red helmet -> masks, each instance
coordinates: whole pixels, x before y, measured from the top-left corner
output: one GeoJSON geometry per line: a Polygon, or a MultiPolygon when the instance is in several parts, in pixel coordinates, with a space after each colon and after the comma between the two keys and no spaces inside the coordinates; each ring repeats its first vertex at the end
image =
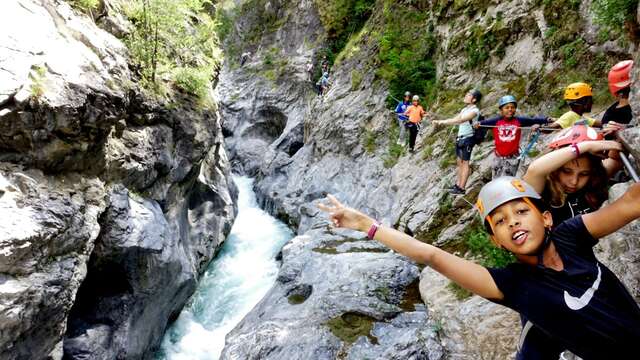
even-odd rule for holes
{"type": "Polygon", "coordinates": [[[630,74],[633,64],[633,60],[626,60],[618,63],[612,67],[608,75],[609,90],[614,97],[621,90],[630,86],[631,81],[630,78],[630,74]]]}
{"type": "Polygon", "coordinates": [[[584,141],[595,141],[604,139],[602,135],[594,128],[590,127],[586,125],[574,125],[574,126],[563,131],[554,138],[552,142],[548,146],[552,149],[557,149],[566,146],[580,143],[584,141]]]}

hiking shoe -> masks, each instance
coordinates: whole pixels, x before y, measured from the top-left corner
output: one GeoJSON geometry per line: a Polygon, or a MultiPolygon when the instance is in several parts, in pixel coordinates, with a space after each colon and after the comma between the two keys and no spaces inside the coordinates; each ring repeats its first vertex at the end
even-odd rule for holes
{"type": "Polygon", "coordinates": [[[454,186],[450,191],[451,194],[458,195],[464,195],[466,193],[464,189],[461,188],[456,185],[454,185],[454,186]]]}

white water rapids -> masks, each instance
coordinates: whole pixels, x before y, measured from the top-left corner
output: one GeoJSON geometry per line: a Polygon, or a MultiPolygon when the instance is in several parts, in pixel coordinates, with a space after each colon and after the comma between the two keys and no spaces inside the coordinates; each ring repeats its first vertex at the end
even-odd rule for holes
{"type": "Polygon", "coordinates": [[[218,255],[212,262],[200,281],[196,292],[177,320],[166,332],[158,357],[162,360],[217,360],[224,346],[225,337],[260,300],[273,285],[278,271],[278,266],[275,257],[282,247],[292,236],[292,232],[283,224],[259,208],[252,188],[253,180],[245,177],[233,177],[239,190],[238,214],[230,234],[218,255]]]}

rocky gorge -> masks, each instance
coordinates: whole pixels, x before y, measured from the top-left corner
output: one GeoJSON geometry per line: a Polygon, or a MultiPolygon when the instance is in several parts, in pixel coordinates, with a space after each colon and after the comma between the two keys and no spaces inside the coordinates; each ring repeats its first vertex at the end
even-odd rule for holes
{"type": "MultiPolygon", "coordinates": [[[[253,1],[237,10],[242,14],[226,43],[228,52],[253,50],[251,60],[241,67],[232,57],[221,72],[217,91],[227,145],[234,170],[257,177],[255,189],[265,209],[297,229],[298,235],[282,251],[283,264],[276,285],[228,337],[222,358],[279,359],[283,358],[472,359],[510,358],[514,353],[520,325],[517,314],[478,297],[465,294],[440,275],[427,268],[422,269],[356,234],[333,229],[314,205],[330,192],[342,201],[424,241],[480,261],[487,260],[470,248],[467,240],[481,231],[472,205],[481,186],[490,179],[491,147],[489,141],[473,151],[473,171],[465,198],[453,198],[445,193],[455,177],[451,161],[452,132],[426,125],[419,138],[416,154],[405,153],[395,145],[396,127],[385,103],[394,84],[384,80],[386,38],[394,29],[390,22],[418,18],[417,12],[428,13],[413,27],[403,28],[408,38],[416,28],[433,32],[435,46],[430,52],[441,89],[432,108],[445,116],[455,114],[465,90],[476,86],[485,93],[484,114],[492,114],[496,99],[507,91],[523,99],[521,112],[554,114],[561,98],[562,81],[582,79],[602,84],[610,62],[638,55],[636,45],[597,40],[598,25],[594,23],[590,1],[554,6],[549,2],[416,1],[397,5],[383,1],[371,2],[370,13],[337,53],[332,53],[341,12],[335,8],[352,3],[300,1],[253,1]],[[590,63],[567,68],[567,45],[555,47],[563,35],[557,20],[569,14],[579,14],[578,25],[572,29],[582,39],[575,55],[579,62],[590,58],[590,63]],[[318,66],[323,54],[336,57],[331,70],[331,88],[322,98],[313,93],[313,82],[306,81],[305,64],[310,61],[318,66]],[[256,26],[256,20],[279,19],[270,26],[256,26]],[[475,64],[469,64],[470,56],[485,51],[475,64]]],[[[602,241],[598,251],[601,260],[615,271],[639,301],[637,222],[602,241]]],[[[638,128],[625,131],[623,137],[629,149],[637,149],[638,128]]],[[[626,185],[613,187],[611,197],[617,198],[626,185]]],[[[540,152],[548,138],[536,146],[540,152]]]]}
{"type": "MultiPolygon", "coordinates": [[[[450,128],[423,127],[414,155],[395,144],[397,129],[389,109],[390,98],[405,86],[426,96],[433,111],[445,118],[461,108],[460,95],[473,86],[486,93],[482,112],[490,114],[498,97],[508,91],[522,99],[520,112],[557,114],[563,85],[579,78],[595,83],[597,107],[606,103],[606,69],[618,60],[633,57],[639,61],[636,37],[607,32],[593,19],[593,1],[499,1],[235,0],[213,1],[209,10],[217,14],[224,33],[225,63],[213,80],[212,106],[203,108],[191,95],[176,91],[170,100],[151,96],[144,90],[121,37],[129,25],[113,9],[117,1],[102,1],[101,15],[92,19],[60,0],[14,0],[0,6],[0,178],[0,359],[152,359],[165,331],[195,291],[199,279],[231,229],[237,209],[231,171],[252,177],[260,206],[284,222],[297,234],[277,255],[281,265],[274,287],[227,336],[222,359],[495,359],[512,357],[520,327],[517,314],[457,288],[443,277],[354,232],[334,229],[315,206],[329,194],[418,239],[481,262],[488,260],[468,242],[483,232],[471,205],[481,186],[490,179],[492,144],[488,140],[474,150],[472,172],[466,197],[451,197],[446,191],[456,177],[450,128]],[[311,61],[317,70],[323,55],[331,60],[331,89],[322,97],[316,96],[305,65],[311,61]],[[414,71],[410,82],[398,63],[414,71]],[[576,26],[565,25],[567,16],[574,16],[576,26]],[[252,53],[241,66],[240,53],[252,53]]],[[[640,301],[640,225],[636,222],[600,242],[598,254],[640,301]]],[[[636,126],[621,135],[639,166],[640,134],[636,126]]],[[[635,67],[632,106],[640,108],[639,67],[635,67]]],[[[628,184],[613,186],[610,198],[618,197],[628,184]]]]}
{"type": "Polygon", "coordinates": [[[200,109],[189,96],[182,96],[177,107],[145,95],[130,68],[125,44],[62,1],[19,0],[1,3],[0,67],[0,149],[0,216],[2,220],[0,246],[0,358],[7,359],[124,359],[149,358],[161,340],[164,330],[194,292],[198,279],[231,228],[235,213],[235,195],[217,111],[200,109]]]}

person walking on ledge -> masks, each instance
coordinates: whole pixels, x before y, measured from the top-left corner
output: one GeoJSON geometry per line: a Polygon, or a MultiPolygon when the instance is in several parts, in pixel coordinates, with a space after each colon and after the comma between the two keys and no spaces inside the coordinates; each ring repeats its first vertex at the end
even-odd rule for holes
{"type": "Polygon", "coordinates": [[[419,103],[419,95],[414,95],[412,99],[412,105],[408,107],[404,115],[408,117],[409,120],[406,122],[405,126],[409,131],[409,148],[410,154],[414,152],[415,143],[421,121],[426,116],[426,112],[423,108],[419,103]]]}
{"type": "Polygon", "coordinates": [[[473,122],[478,120],[480,116],[480,111],[478,105],[482,97],[481,92],[475,89],[468,92],[463,99],[465,106],[456,117],[445,120],[437,120],[433,121],[433,125],[458,125],[458,131],[456,141],[457,172],[456,177],[456,182],[449,191],[453,194],[465,194],[466,183],[470,174],[470,163],[471,153],[474,146],[474,130],[472,126],[473,122]]]}

